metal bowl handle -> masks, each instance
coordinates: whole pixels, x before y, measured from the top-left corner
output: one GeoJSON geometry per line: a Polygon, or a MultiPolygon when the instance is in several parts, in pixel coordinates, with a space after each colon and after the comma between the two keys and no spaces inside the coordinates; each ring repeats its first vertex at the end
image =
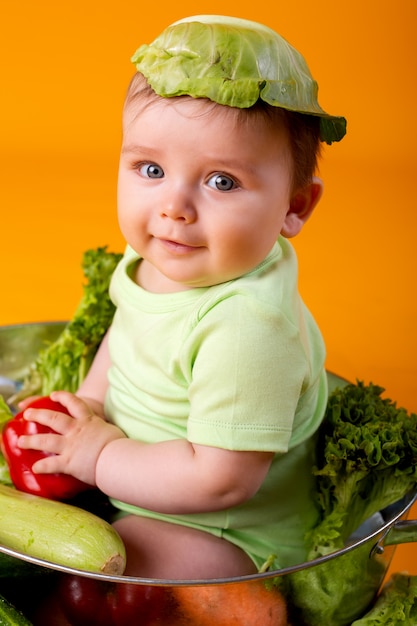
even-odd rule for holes
{"type": "Polygon", "coordinates": [[[376,552],[382,555],[385,546],[400,545],[398,544],[406,543],[417,542],[417,520],[399,520],[389,528],[385,532],[375,545],[372,552],[376,552]]]}

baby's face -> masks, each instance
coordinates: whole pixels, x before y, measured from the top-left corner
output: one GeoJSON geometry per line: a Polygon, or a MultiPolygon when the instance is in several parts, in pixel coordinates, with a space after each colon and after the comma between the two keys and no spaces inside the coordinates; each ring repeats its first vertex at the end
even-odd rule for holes
{"type": "Polygon", "coordinates": [[[284,226],[289,207],[291,191],[291,160],[286,129],[273,127],[259,116],[251,118],[249,123],[237,123],[235,112],[229,108],[189,98],[161,100],[139,110],[132,106],[125,113],[123,142],[120,162],[118,192],[118,207],[120,227],[128,244],[143,258],[136,279],[146,290],[164,293],[222,283],[246,273],[254,268],[266,257],[284,226]]]}

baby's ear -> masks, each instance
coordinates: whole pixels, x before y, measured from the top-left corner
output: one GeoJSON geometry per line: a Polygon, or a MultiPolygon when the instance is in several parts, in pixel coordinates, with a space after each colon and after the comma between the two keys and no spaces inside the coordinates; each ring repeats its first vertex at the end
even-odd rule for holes
{"type": "Polygon", "coordinates": [[[291,198],[288,212],[285,218],[281,233],[284,237],[289,238],[296,236],[301,230],[304,224],[312,214],[323,193],[323,183],[321,179],[317,177],[313,177],[312,181],[303,188],[296,191],[291,198]]]}

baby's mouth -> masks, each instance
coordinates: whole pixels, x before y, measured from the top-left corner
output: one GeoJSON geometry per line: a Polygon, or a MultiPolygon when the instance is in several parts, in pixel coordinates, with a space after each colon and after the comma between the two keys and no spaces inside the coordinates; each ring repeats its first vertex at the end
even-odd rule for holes
{"type": "Polygon", "coordinates": [[[184,254],[195,251],[201,248],[201,246],[197,246],[175,240],[160,238],[158,238],[161,244],[168,250],[175,253],[180,254],[184,254]]]}

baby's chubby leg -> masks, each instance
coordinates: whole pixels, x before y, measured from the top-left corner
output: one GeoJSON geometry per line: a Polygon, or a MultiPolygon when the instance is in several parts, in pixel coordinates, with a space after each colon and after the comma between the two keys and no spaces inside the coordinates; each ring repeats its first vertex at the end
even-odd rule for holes
{"type": "Polygon", "coordinates": [[[116,521],[114,525],[125,544],[127,553],[127,566],[125,574],[130,576],[176,580],[177,579],[204,579],[241,576],[256,573],[256,567],[252,561],[241,549],[225,540],[199,530],[165,522],[133,515],[128,515],[116,521]]]}

